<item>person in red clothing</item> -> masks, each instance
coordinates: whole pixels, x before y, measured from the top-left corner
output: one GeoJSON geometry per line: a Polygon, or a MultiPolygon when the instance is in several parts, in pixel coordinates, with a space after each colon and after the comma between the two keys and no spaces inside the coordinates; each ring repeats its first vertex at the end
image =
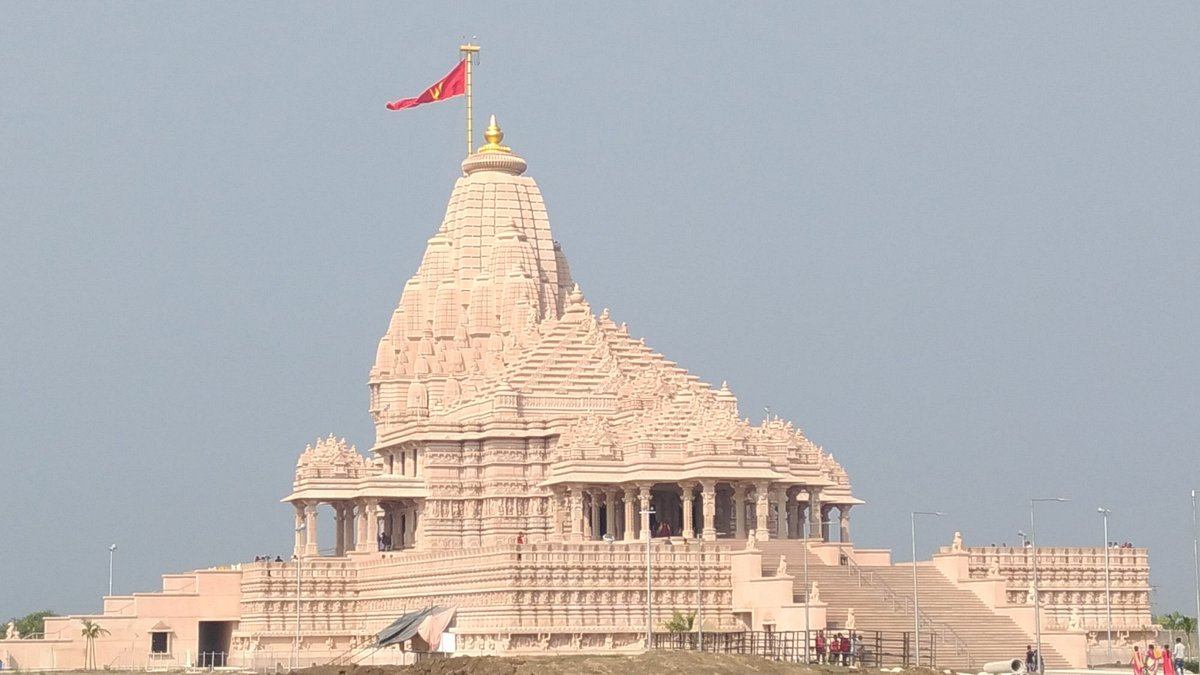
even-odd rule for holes
{"type": "Polygon", "coordinates": [[[828,663],[832,665],[838,665],[840,662],[840,633],[829,637],[828,644],[828,663]]]}
{"type": "Polygon", "coordinates": [[[848,636],[844,635],[839,635],[839,650],[842,660],[842,665],[849,666],[851,661],[850,640],[848,636]]]}
{"type": "MultiPolygon", "coordinates": [[[[815,647],[817,663],[823,664],[826,660],[827,643],[823,631],[817,631],[815,639],[815,647]]],[[[1136,674],[1141,675],[1141,673],[1136,674]]]]}

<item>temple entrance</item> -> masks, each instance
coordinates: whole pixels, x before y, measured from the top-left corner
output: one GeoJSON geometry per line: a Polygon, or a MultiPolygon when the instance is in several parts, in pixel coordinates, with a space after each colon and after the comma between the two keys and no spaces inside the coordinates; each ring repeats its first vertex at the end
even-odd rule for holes
{"type": "Polygon", "coordinates": [[[655,513],[651,518],[651,532],[653,537],[664,536],[660,533],[665,533],[664,522],[670,531],[670,536],[679,536],[682,531],[682,500],[677,486],[669,484],[661,484],[651,487],[651,503],[655,513]]]}
{"type": "Polygon", "coordinates": [[[198,633],[198,654],[197,665],[201,667],[225,667],[229,654],[234,623],[230,621],[200,621],[198,633]]]}

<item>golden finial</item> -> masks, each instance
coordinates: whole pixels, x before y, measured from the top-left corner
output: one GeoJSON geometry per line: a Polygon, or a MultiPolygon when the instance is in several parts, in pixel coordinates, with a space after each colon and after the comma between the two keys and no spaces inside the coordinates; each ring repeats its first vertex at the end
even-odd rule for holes
{"type": "Polygon", "coordinates": [[[494,113],[490,118],[490,122],[484,134],[484,139],[488,142],[476,151],[482,153],[496,152],[507,153],[511,152],[510,148],[500,144],[503,139],[503,132],[497,124],[494,113]]]}

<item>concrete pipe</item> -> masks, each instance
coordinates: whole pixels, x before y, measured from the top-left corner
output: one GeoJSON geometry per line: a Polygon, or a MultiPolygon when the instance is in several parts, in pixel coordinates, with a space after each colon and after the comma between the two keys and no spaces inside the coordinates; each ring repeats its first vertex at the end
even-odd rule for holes
{"type": "Polygon", "coordinates": [[[1012,659],[1013,660],[987,662],[983,666],[983,672],[993,674],[1008,674],[1025,672],[1024,661],[1020,659],[1012,659]]]}

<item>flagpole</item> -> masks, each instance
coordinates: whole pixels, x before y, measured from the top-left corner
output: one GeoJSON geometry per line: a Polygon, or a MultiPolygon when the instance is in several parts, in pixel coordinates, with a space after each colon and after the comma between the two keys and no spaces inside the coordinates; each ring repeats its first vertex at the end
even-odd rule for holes
{"type": "Polygon", "coordinates": [[[469,42],[460,46],[460,52],[466,61],[465,76],[466,122],[466,134],[467,156],[471,155],[473,151],[473,110],[472,87],[472,63],[474,56],[481,48],[477,45],[469,42]]]}

